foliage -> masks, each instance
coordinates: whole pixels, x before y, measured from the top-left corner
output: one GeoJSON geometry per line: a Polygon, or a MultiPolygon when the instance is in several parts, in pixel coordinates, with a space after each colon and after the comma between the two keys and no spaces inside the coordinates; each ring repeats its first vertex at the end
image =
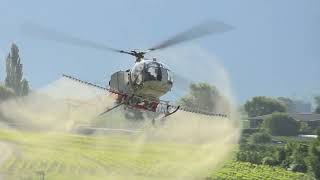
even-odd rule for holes
{"type": "Polygon", "coordinates": [[[310,127],[307,122],[300,122],[300,127],[299,132],[302,134],[313,134],[315,129],[315,127],[314,129],[311,125],[310,127]]]}
{"type": "Polygon", "coordinates": [[[311,179],[305,174],[301,173],[297,173],[291,172],[279,167],[272,167],[268,165],[258,165],[245,162],[231,162],[222,167],[222,168],[215,173],[212,177],[207,179],[215,180],[228,179],[244,179],[248,180],[259,179],[276,179],[287,180],[300,179],[300,180],[307,179],[311,179]]]}
{"type": "Polygon", "coordinates": [[[271,116],[264,120],[263,125],[263,127],[267,129],[272,135],[279,136],[294,136],[298,134],[299,128],[299,123],[285,113],[280,113],[276,112],[278,113],[273,113],[271,116]]]}
{"type": "Polygon", "coordinates": [[[280,166],[288,170],[296,172],[301,172],[305,173],[313,170],[308,167],[310,158],[309,151],[309,146],[311,141],[309,137],[309,139],[294,137],[273,137],[272,139],[276,141],[283,141],[279,144],[269,143],[261,143],[258,140],[254,141],[255,137],[262,137],[269,136],[263,131],[261,132],[255,133],[250,136],[247,134],[241,138],[239,150],[236,154],[236,159],[237,161],[253,163],[254,164],[262,164],[272,166],[280,166]]]}
{"type": "Polygon", "coordinates": [[[277,164],[276,160],[272,157],[268,156],[266,158],[265,156],[262,160],[262,164],[265,165],[273,166],[277,164]]]}
{"type": "Polygon", "coordinates": [[[280,161],[283,166],[282,162],[286,160],[286,152],[284,148],[283,147],[279,148],[279,149],[276,154],[276,159],[279,163],[280,161]]]}
{"type": "Polygon", "coordinates": [[[285,97],[279,97],[276,99],[285,105],[288,112],[293,112],[290,110],[292,110],[294,105],[294,101],[292,99],[285,97]]]}
{"type": "Polygon", "coordinates": [[[4,86],[0,86],[0,101],[2,101],[6,100],[15,96],[15,94],[13,90],[4,86]]]}
{"type": "Polygon", "coordinates": [[[305,157],[309,156],[308,155],[308,146],[303,144],[298,144],[295,149],[294,149],[291,157],[290,157],[292,160],[292,164],[290,164],[289,169],[295,172],[307,172],[307,165],[305,157]]]}
{"type": "Polygon", "coordinates": [[[240,144],[239,152],[237,152],[236,157],[236,159],[237,161],[248,162],[255,164],[262,164],[262,161],[264,157],[271,157],[275,158],[274,155],[276,154],[277,150],[277,148],[272,146],[273,145],[254,144],[250,144],[242,143],[244,144],[240,144]]]}
{"type": "Polygon", "coordinates": [[[270,134],[266,132],[261,132],[253,134],[252,134],[250,138],[250,142],[253,143],[267,143],[271,142],[272,139],[270,134]]]}
{"type": "Polygon", "coordinates": [[[292,99],[285,97],[278,97],[277,100],[284,104],[286,106],[287,112],[292,113],[296,113],[309,111],[309,110],[308,106],[310,105],[309,103],[302,100],[292,99]]]}
{"type": "Polygon", "coordinates": [[[253,97],[252,100],[248,100],[245,104],[244,106],[246,111],[247,112],[249,117],[254,117],[263,115],[270,114],[274,112],[285,112],[286,110],[286,106],[282,103],[275,99],[263,96],[256,96],[258,97],[253,97]]]}
{"type": "Polygon", "coordinates": [[[242,130],[242,134],[246,134],[251,135],[251,134],[259,132],[260,130],[256,128],[246,128],[242,130]]]}
{"type": "Polygon", "coordinates": [[[19,50],[17,46],[18,45],[12,44],[11,51],[7,57],[6,60],[6,74],[5,83],[6,87],[8,87],[14,90],[15,94],[20,96],[21,95],[26,95],[27,92],[28,94],[29,88],[28,83],[26,80],[22,80],[23,74],[21,60],[19,56],[19,50]]]}
{"type": "Polygon", "coordinates": [[[222,96],[216,87],[208,84],[206,83],[199,83],[195,84],[195,83],[190,85],[188,95],[185,96],[180,99],[179,103],[183,106],[192,108],[197,109],[199,109],[210,112],[221,112],[228,113],[230,110],[229,104],[226,99],[226,98],[222,96]]]}
{"type": "Polygon", "coordinates": [[[272,139],[276,141],[280,141],[287,144],[289,143],[294,144],[305,144],[310,145],[312,143],[313,139],[313,138],[302,137],[294,136],[273,136],[272,139]]]}
{"type": "Polygon", "coordinates": [[[320,126],[317,130],[317,134],[318,136],[316,140],[313,143],[310,149],[310,166],[314,175],[316,179],[320,179],[320,126]]]}
{"type": "Polygon", "coordinates": [[[19,95],[24,96],[28,95],[29,91],[29,84],[27,80],[25,79],[24,78],[21,82],[21,94],[19,95]]]}
{"type": "Polygon", "coordinates": [[[299,162],[295,162],[291,164],[290,165],[288,169],[289,170],[293,171],[294,172],[300,172],[304,173],[307,172],[307,166],[305,162],[303,161],[299,162]]]}

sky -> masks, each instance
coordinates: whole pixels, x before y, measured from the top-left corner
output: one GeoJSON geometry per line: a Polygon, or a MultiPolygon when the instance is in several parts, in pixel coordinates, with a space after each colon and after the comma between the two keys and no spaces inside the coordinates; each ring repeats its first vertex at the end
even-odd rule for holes
{"type": "MultiPolygon", "coordinates": [[[[194,25],[210,19],[222,21],[233,26],[233,31],[200,39],[187,43],[179,45],[175,48],[182,48],[192,45],[200,48],[216,57],[229,74],[234,93],[240,103],[253,96],[261,95],[278,97],[283,96],[307,99],[320,92],[320,0],[304,0],[209,0],[197,1],[147,0],[69,1],[58,0],[52,1],[34,1],[0,0],[0,79],[3,80],[5,75],[5,58],[10,49],[10,45],[13,41],[18,45],[24,68],[25,77],[29,80],[32,88],[39,88],[59,78],[64,73],[97,83],[106,83],[112,73],[118,70],[130,68],[133,64],[131,57],[90,49],[69,46],[47,41],[41,41],[27,36],[21,32],[21,25],[31,22],[82,38],[104,43],[113,47],[123,49],[148,48],[165,39],[194,25]]],[[[201,63],[201,59],[195,59],[195,63],[201,63]]],[[[193,73],[196,78],[197,73],[193,73]]]]}

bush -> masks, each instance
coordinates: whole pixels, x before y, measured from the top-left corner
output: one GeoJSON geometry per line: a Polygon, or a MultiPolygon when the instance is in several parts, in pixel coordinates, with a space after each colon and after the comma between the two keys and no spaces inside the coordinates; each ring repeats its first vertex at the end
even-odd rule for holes
{"type": "Polygon", "coordinates": [[[258,133],[255,133],[251,135],[250,140],[251,143],[267,143],[271,142],[272,139],[270,134],[266,132],[262,132],[258,133]]]}
{"type": "Polygon", "coordinates": [[[252,151],[241,151],[237,153],[236,157],[237,161],[248,162],[255,164],[261,164],[262,158],[263,158],[263,154],[258,152],[252,151]]]}
{"type": "Polygon", "coordinates": [[[295,136],[298,134],[299,128],[299,123],[285,113],[280,113],[276,112],[278,113],[273,113],[270,118],[265,119],[263,123],[263,127],[267,129],[272,135],[281,136],[295,136]]]}
{"type": "Polygon", "coordinates": [[[299,162],[301,163],[294,163],[289,165],[291,166],[287,169],[292,171],[295,172],[300,172],[304,173],[307,172],[307,167],[305,163],[303,162],[299,162]]]}
{"type": "Polygon", "coordinates": [[[277,161],[281,163],[286,160],[286,152],[284,148],[283,147],[281,148],[277,151],[277,161]]]}
{"type": "Polygon", "coordinates": [[[317,130],[317,133],[318,137],[313,143],[310,149],[310,166],[316,179],[320,179],[320,126],[317,130]]]}
{"type": "Polygon", "coordinates": [[[273,166],[277,164],[276,160],[272,157],[266,156],[268,157],[264,157],[262,160],[262,164],[265,165],[273,166]]]}
{"type": "Polygon", "coordinates": [[[254,133],[256,133],[260,131],[260,129],[256,128],[246,128],[242,130],[242,134],[250,134],[250,135],[254,133]]]}
{"type": "Polygon", "coordinates": [[[272,157],[275,159],[273,156],[276,154],[277,148],[273,146],[261,144],[240,144],[239,149],[239,150],[236,155],[236,157],[237,161],[248,162],[255,164],[261,164],[264,157],[272,157]]]}

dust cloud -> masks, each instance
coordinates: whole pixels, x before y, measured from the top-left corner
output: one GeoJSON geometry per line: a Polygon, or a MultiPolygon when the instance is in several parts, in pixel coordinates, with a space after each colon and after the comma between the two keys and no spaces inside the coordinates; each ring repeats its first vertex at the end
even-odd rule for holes
{"type": "Polygon", "coordinates": [[[112,106],[112,97],[102,90],[84,85],[62,77],[61,79],[57,80],[45,87],[31,93],[27,96],[7,101],[0,105],[0,109],[4,117],[10,124],[19,128],[46,131],[69,131],[76,125],[80,123],[88,123],[106,108],[112,106]]]}
{"type": "MultiPolygon", "coordinates": [[[[220,117],[213,117],[187,112],[180,111],[165,119],[165,121],[157,120],[155,126],[151,126],[151,120],[147,119],[138,123],[127,120],[123,120],[123,110],[118,110],[104,116],[107,120],[103,123],[98,124],[100,128],[115,128],[120,129],[134,126],[140,133],[130,140],[130,156],[137,161],[143,156],[147,147],[151,144],[161,144],[168,149],[168,154],[159,160],[146,165],[148,170],[143,176],[150,177],[156,176],[160,179],[194,179],[203,178],[210,175],[213,171],[222,166],[224,162],[232,157],[232,153],[238,140],[240,131],[239,123],[237,113],[234,107],[236,103],[234,98],[230,81],[226,70],[212,55],[196,47],[192,47],[170,51],[166,51],[160,54],[166,58],[159,61],[165,60],[171,65],[172,70],[177,71],[193,81],[201,81],[208,82],[215,85],[229,101],[228,105],[222,103],[218,110],[230,112],[228,118],[220,117]],[[121,123],[115,123],[114,119],[121,121],[121,123]],[[180,145],[184,147],[176,149],[180,145]]],[[[1,104],[0,107],[2,114],[7,120],[25,128],[48,132],[53,131],[71,131],[79,124],[85,124],[94,125],[98,114],[102,112],[106,108],[112,106],[114,101],[111,95],[102,90],[75,82],[65,78],[61,78],[45,87],[38,90],[25,97],[8,101],[1,104]]],[[[112,173],[112,179],[119,179],[116,173],[112,173]]],[[[105,136],[110,134],[99,131],[97,134],[105,136]]],[[[153,158],[152,153],[149,158],[153,158]]],[[[124,174],[119,174],[122,178],[124,174]]]]}

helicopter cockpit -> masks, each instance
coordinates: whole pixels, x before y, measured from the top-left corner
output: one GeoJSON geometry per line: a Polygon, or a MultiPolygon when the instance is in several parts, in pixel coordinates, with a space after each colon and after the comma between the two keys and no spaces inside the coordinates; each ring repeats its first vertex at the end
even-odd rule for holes
{"type": "Polygon", "coordinates": [[[131,80],[137,84],[140,84],[144,82],[151,81],[159,81],[171,84],[173,84],[173,79],[172,74],[168,67],[162,63],[152,60],[143,60],[145,61],[138,62],[134,65],[131,71],[131,80]]]}
{"type": "Polygon", "coordinates": [[[135,64],[131,70],[131,81],[134,83],[132,84],[148,86],[148,84],[152,84],[153,86],[162,91],[169,91],[171,88],[173,84],[173,79],[172,74],[168,67],[162,63],[159,62],[155,60],[143,60],[145,61],[138,62],[135,64]],[[157,85],[160,87],[156,87],[157,85]]]}

